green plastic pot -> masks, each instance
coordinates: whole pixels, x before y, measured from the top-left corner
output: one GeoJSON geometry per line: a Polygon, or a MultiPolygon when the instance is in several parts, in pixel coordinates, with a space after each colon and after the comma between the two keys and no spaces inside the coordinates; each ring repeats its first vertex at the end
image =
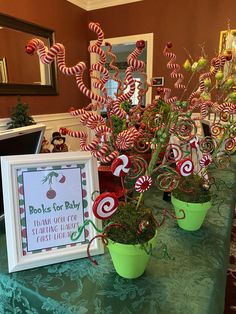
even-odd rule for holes
{"type": "Polygon", "coordinates": [[[128,279],[134,279],[140,277],[144,272],[148,263],[150,256],[147,252],[151,252],[151,249],[155,247],[157,235],[157,232],[154,237],[144,244],[146,249],[146,251],[142,245],[138,244],[134,245],[117,243],[109,239],[107,247],[108,247],[114,267],[117,273],[122,277],[128,279]]]}
{"type": "Polygon", "coordinates": [[[183,212],[181,211],[184,211],[185,215],[185,219],[177,219],[177,222],[180,228],[181,228],[188,231],[195,231],[199,229],[202,225],[206,216],[208,210],[212,205],[211,201],[210,201],[203,203],[190,203],[182,201],[178,199],[176,199],[172,194],[171,199],[171,201],[174,207],[176,217],[179,218],[183,217],[183,212]]]}

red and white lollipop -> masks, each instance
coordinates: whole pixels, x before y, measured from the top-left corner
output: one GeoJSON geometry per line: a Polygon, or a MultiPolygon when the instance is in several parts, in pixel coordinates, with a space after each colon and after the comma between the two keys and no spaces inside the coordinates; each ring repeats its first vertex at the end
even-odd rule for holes
{"type": "Polygon", "coordinates": [[[200,159],[199,163],[201,167],[206,167],[212,162],[212,158],[211,155],[205,155],[200,159]]]}
{"type": "Polygon", "coordinates": [[[140,193],[142,193],[146,191],[151,187],[152,181],[151,177],[146,175],[141,176],[139,179],[138,178],[135,184],[135,190],[140,193]]]}
{"type": "Polygon", "coordinates": [[[118,199],[115,193],[107,192],[105,192],[98,196],[94,202],[92,209],[95,216],[95,217],[99,219],[104,220],[112,216],[116,211],[118,207],[118,199]]]}
{"type": "Polygon", "coordinates": [[[180,160],[177,164],[177,165],[176,169],[178,173],[182,176],[188,176],[193,172],[194,168],[194,166],[192,160],[188,158],[187,158],[180,160]]]}
{"type": "Polygon", "coordinates": [[[127,155],[123,154],[124,155],[121,155],[115,159],[114,160],[111,165],[111,170],[113,174],[114,175],[120,177],[124,177],[129,171],[131,167],[131,161],[129,157],[127,155]]]}

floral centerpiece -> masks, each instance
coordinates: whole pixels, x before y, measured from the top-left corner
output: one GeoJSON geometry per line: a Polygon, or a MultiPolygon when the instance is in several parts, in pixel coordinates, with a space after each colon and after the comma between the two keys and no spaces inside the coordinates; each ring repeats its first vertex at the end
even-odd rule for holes
{"type": "MultiPolygon", "coordinates": [[[[209,190],[214,181],[207,169],[213,164],[220,168],[228,165],[230,161],[230,155],[235,149],[235,124],[233,116],[236,110],[236,92],[232,89],[234,84],[230,74],[225,78],[223,73],[224,65],[232,60],[232,55],[230,51],[215,57],[209,62],[205,56],[201,56],[196,62],[186,60],[183,66],[183,70],[189,72],[189,78],[186,85],[180,66],[175,62],[176,58],[175,54],[171,52],[172,44],[168,43],[164,49],[163,54],[167,61],[167,66],[170,71],[170,77],[175,81],[174,87],[180,96],[171,96],[171,89],[166,87],[156,89],[156,96],[152,103],[142,106],[142,100],[148,89],[152,87],[152,80],[148,81],[144,62],[138,59],[146,45],[143,40],[138,41],[134,50],[127,58],[127,65],[124,82],[119,77],[119,71],[116,65],[116,57],[109,42],[104,44],[108,47],[105,52],[101,47],[104,41],[104,34],[100,26],[96,23],[89,23],[89,29],[97,34],[97,40],[95,44],[89,46],[88,50],[99,55],[99,61],[91,66],[90,74],[93,87],[98,93],[87,87],[83,81],[83,76],[86,66],[84,62],[80,62],[71,67],[67,67],[65,61],[65,48],[62,44],[56,43],[48,50],[40,39],[32,39],[26,46],[26,52],[32,54],[37,50],[43,63],[51,63],[56,57],[59,69],[63,74],[75,76],[79,90],[92,101],[86,108],[70,109],[70,114],[79,117],[81,123],[93,131],[94,137],[92,141],[88,143],[88,133],[81,131],[75,131],[65,128],[60,129],[61,134],[79,138],[81,150],[88,151],[103,165],[108,166],[113,175],[120,178],[123,191],[121,199],[114,192],[104,192],[95,199],[93,206],[93,213],[99,219],[104,220],[104,229],[100,236],[110,249],[111,243],[119,243],[118,251],[125,245],[140,245],[146,255],[144,259],[147,263],[147,253],[155,242],[156,229],[160,227],[167,213],[179,220],[184,220],[186,215],[185,211],[182,207],[176,216],[166,210],[162,211],[163,218],[161,223],[156,219],[151,208],[146,208],[144,200],[144,193],[154,186],[163,191],[173,192],[174,197],[187,195],[189,200],[201,201],[205,197],[209,202],[210,198],[209,190]],[[197,138],[197,132],[201,121],[207,119],[211,114],[211,137],[197,138]],[[119,84],[114,97],[109,96],[107,92],[106,83],[111,78],[119,84]],[[135,84],[134,71],[140,72],[143,77],[143,83],[135,84]],[[132,107],[131,97],[138,88],[138,103],[132,107]],[[196,76],[199,84],[195,90],[189,91],[189,87],[196,76]],[[103,118],[98,112],[102,109],[106,109],[107,118],[103,118]],[[111,73],[106,66],[108,59],[111,73]]],[[[137,274],[123,276],[129,278],[137,277],[144,271],[140,269],[137,274]]],[[[122,272],[119,268],[118,273],[122,272]]]]}

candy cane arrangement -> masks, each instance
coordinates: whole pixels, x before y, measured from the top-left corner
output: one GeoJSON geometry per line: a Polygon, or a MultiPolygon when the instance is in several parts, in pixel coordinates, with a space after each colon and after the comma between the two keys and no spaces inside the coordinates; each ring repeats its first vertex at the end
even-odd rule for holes
{"type": "MultiPolygon", "coordinates": [[[[69,113],[74,117],[78,117],[80,123],[93,133],[93,139],[89,141],[87,132],[74,130],[67,128],[60,128],[60,134],[70,136],[78,139],[81,150],[88,151],[103,164],[109,165],[111,173],[121,182],[123,194],[122,202],[127,204],[130,197],[138,210],[143,200],[143,194],[153,186],[157,186],[162,191],[173,192],[183,180],[191,179],[200,167],[198,175],[205,174],[209,165],[215,164],[218,168],[228,164],[229,154],[235,151],[236,144],[235,135],[236,125],[232,118],[236,111],[236,93],[229,97],[219,98],[214,102],[212,98],[212,90],[209,85],[215,76],[222,68],[227,60],[226,56],[220,55],[211,59],[211,69],[205,70],[201,69],[196,88],[183,102],[183,97],[190,83],[185,84],[180,65],[176,63],[176,56],[171,50],[172,44],[168,42],[163,51],[163,55],[168,58],[167,67],[170,71],[170,78],[174,80],[173,87],[182,93],[181,97],[175,96],[171,97],[171,88],[164,86],[156,90],[157,96],[150,105],[142,106],[142,99],[150,86],[145,73],[145,62],[138,60],[145,47],[145,42],[141,40],[137,41],[134,50],[128,55],[124,81],[118,78],[119,70],[115,64],[116,58],[110,43],[106,42],[107,51],[103,51],[104,39],[104,34],[99,24],[91,22],[88,26],[90,31],[94,32],[97,36],[97,40],[87,48],[90,53],[95,53],[98,57],[98,63],[92,64],[89,70],[82,61],[72,66],[66,64],[65,47],[58,42],[48,49],[40,39],[33,39],[26,45],[26,52],[30,54],[37,52],[42,63],[49,64],[57,59],[59,69],[63,74],[75,77],[77,86],[81,93],[90,99],[90,103],[87,107],[78,109],[70,108],[69,113]],[[214,114],[214,120],[211,126],[211,137],[201,139],[197,138],[197,122],[207,118],[209,113],[214,114]],[[108,96],[106,84],[111,78],[119,85],[113,97],[108,96]],[[84,74],[88,69],[91,80],[91,84],[99,93],[94,92],[84,84],[84,74]],[[134,197],[129,196],[124,186],[128,181],[132,181],[134,197]],[[138,91],[138,100],[136,105],[129,109],[134,91],[138,91]],[[106,108],[107,118],[103,118],[96,110],[106,108]],[[144,85],[135,78],[136,71],[144,78],[144,85]],[[114,132],[114,121],[121,122],[118,133],[114,132]],[[144,152],[150,153],[148,162],[140,154],[144,152]],[[193,156],[193,151],[202,152],[197,155],[197,166],[193,156]],[[199,111],[198,117],[192,117],[192,111],[199,111]],[[111,77],[107,65],[114,71],[111,77]],[[180,142],[172,143],[174,137],[180,142]],[[107,62],[107,57],[111,59],[110,63],[107,62]],[[161,154],[165,156],[160,158],[161,154]]],[[[99,220],[113,219],[119,210],[120,200],[114,192],[104,192],[95,199],[92,208],[93,215],[99,220]]],[[[110,222],[101,232],[100,237],[105,244],[107,232],[112,228],[120,228],[120,232],[127,232],[127,227],[122,224],[110,222]]],[[[144,220],[136,222],[139,230],[135,230],[135,236],[139,239],[148,229],[150,225],[149,221],[144,220]]],[[[209,186],[213,181],[204,176],[206,182],[209,186]]],[[[188,192],[193,193],[194,187],[190,188],[188,192]]],[[[86,220],[84,226],[90,222],[86,220]]],[[[155,221],[156,226],[160,225],[155,221]]],[[[133,230],[134,226],[129,227],[133,230]]]]}

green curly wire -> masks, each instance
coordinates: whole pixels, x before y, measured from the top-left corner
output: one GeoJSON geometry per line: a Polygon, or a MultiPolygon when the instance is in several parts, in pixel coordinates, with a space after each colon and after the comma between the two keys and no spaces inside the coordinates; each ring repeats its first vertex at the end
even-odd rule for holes
{"type": "Polygon", "coordinates": [[[114,223],[112,222],[108,223],[105,228],[101,229],[97,228],[97,227],[92,220],[88,219],[86,219],[83,224],[84,225],[79,226],[77,231],[74,231],[71,235],[71,237],[70,237],[72,241],[75,241],[79,239],[82,233],[86,226],[90,224],[91,223],[94,228],[97,232],[102,233],[103,233],[106,227],[114,223]]]}

